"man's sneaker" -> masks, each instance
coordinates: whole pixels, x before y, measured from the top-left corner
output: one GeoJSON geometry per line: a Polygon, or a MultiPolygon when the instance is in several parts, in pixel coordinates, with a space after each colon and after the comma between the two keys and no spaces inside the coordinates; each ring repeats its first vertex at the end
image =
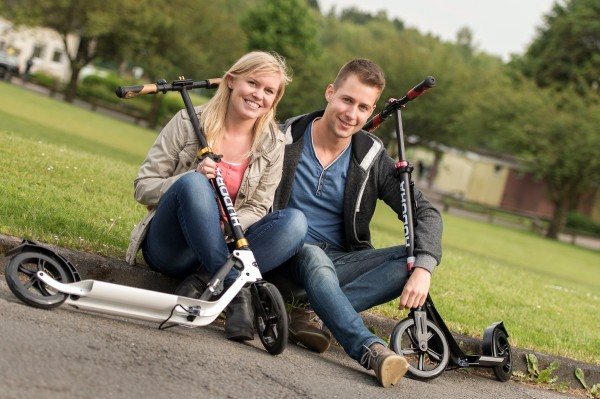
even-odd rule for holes
{"type": "Polygon", "coordinates": [[[290,320],[289,327],[289,338],[294,343],[299,343],[309,349],[319,353],[325,352],[330,346],[332,339],[330,332],[323,329],[323,324],[314,311],[301,308],[292,308],[289,315],[290,320]]]}
{"type": "Polygon", "coordinates": [[[405,358],[397,354],[380,343],[374,343],[369,347],[367,348],[361,359],[360,363],[369,370],[374,370],[378,381],[384,388],[397,384],[409,368],[408,363],[405,358]]]}

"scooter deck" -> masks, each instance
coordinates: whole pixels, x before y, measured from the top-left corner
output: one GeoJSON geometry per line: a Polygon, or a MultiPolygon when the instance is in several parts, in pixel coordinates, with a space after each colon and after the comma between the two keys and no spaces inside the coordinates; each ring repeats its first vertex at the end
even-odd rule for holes
{"type": "Polygon", "coordinates": [[[39,271],[36,276],[43,282],[57,291],[68,295],[65,303],[78,309],[157,322],[162,322],[167,320],[172,323],[186,325],[192,327],[208,325],[216,319],[239,290],[237,285],[242,286],[246,283],[240,279],[235,283],[216,301],[206,301],[138,288],[94,280],[85,280],[64,284],[55,280],[46,273],[39,271]]]}

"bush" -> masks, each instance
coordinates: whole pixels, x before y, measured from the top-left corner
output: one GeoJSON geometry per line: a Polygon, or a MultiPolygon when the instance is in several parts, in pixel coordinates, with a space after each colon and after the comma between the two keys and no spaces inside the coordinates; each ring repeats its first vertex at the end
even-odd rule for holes
{"type": "Polygon", "coordinates": [[[136,101],[124,100],[118,98],[115,93],[115,89],[119,86],[127,86],[140,84],[139,82],[129,79],[130,80],[123,79],[114,74],[110,74],[106,76],[88,75],[79,83],[77,90],[77,96],[83,100],[114,109],[125,114],[138,116],[147,114],[150,108],[151,99],[143,97],[136,101]]]}
{"type": "Polygon", "coordinates": [[[56,77],[48,75],[42,72],[35,72],[30,75],[30,82],[48,88],[48,89],[62,91],[62,86],[56,77]]]}
{"type": "MultiPolygon", "coordinates": [[[[91,102],[114,109],[125,114],[139,117],[141,115],[148,115],[152,107],[153,95],[141,96],[134,99],[124,100],[118,98],[115,94],[115,89],[119,86],[127,86],[145,84],[139,81],[131,79],[124,79],[114,74],[109,74],[108,76],[88,75],[78,84],[77,96],[85,101],[91,102]]],[[[156,94],[162,96],[157,118],[158,123],[163,125],[179,111],[185,107],[180,95],[173,94],[165,96],[162,94],[156,94]]],[[[199,96],[198,93],[189,93],[192,99],[192,103],[196,106],[202,104],[208,100],[206,97],[199,96]]]]}
{"type": "MultiPolygon", "coordinates": [[[[149,82],[132,79],[126,79],[110,72],[107,76],[87,75],[80,81],[77,87],[77,98],[131,116],[142,119],[148,119],[154,97],[151,95],[141,96],[133,100],[124,100],[117,97],[114,90],[119,86],[129,86],[145,84],[149,82]]],[[[180,95],[174,93],[169,95],[157,94],[162,97],[156,120],[159,125],[164,125],[179,111],[185,107],[180,95]]],[[[57,78],[38,71],[31,74],[30,81],[35,84],[57,91],[62,92],[64,88],[57,78]]],[[[207,97],[201,95],[197,92],[190,92],[192,103],[197,106],[209,101],[207,97]]]]}
{"type": "Polygon", "coordinates": [[[600,224],[595,222],[585,215],[579,212],[570,212],[567,217],[566,226],[567,228],[593,234],[594,235],[600,235],[600,224]]]}
{"type": "MultiPolygon", "coordinates": [[[[185,107],[184,103],[180,96],[164,96],[159,112],[159,121],[171,119],[177,112],[185,107]]],[[[199,105],[194,102],[194,99],[192,101],[195,105],[199,105]]]]}
{"type": "Polygon", "coordinates": [[[88,75],[79,84],[77,90],[77,96],[87,101],[98,100],[116,104],[120,101],[114,92],[117,86],[119,86],[119,81],[116,76],[101,77],[94,75],[88,75]]]}

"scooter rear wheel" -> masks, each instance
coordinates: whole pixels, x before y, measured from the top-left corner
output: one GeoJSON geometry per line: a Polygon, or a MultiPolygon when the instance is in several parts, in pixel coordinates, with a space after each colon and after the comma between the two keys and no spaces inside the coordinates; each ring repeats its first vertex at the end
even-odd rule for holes
{"type": "Polygon", "coordinates": [[[509,380],[512,374],[512,353],[507,334],[501,328],[495,328],[493,332],[492,341],[491,355],[495,357],[504,357],[507,361],[504,365],[495,367],[492,370],[498,380],[504,382],[509,380]]]}
{"type": "Polygon", "coordinates": [[[288,336],[288,319],[285,304],[281,295],[277,288],[273,284],[266,282],[262,282],[255,285],[257,296],[253,296],[253,301],[255,313],[255,326],[259,337],[264,347],[270,354],[277,355],[283,352],[287,344],[288,336]]]}
{"type": "Polygon", "coordinates": [[[74,282],[71,271],[65,268],[63,264],[55,259],[43,253],[32,251],[25,251],[12,257],[5,270],[5,276],[8,286],[15,296],[28,305],[39,308],[46,309],[50,309],[61,305],[67,298],[66,294],[59,292],[45,284],[37,277],[37,271],[43,271],[56,280],[63,283],[69,283],[74,282]]]}
{"type": "Polygon", "coordinates": [[[395,327],[391,335],[390,344],[391,349],[397,353],[405,357],[409,364],[409,368],[407,372],[408,376],[418,380],[430,380],[439,377],[445,369],[449,361],[449,348],[447,340],[442,332],[434,323],[429,320],[426,321],[427,349],[423,350],[419,346],[416,335],[415,320],[410,317],[399,322],[395,327]]]}

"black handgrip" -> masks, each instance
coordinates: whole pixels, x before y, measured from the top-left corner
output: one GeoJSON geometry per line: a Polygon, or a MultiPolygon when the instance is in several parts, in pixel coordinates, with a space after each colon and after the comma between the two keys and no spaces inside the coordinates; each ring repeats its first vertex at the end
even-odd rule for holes
{"type": "Polygon", "coordinates": [[[126,99],[135,97],[139,95],[148,94],[152,94],[157,93],[157,84],[145,84],[147,85],[125,86],[120,86],[114,91],[117,97],[126,99]]]}
{"type": "Polygon", "coordinates": [[[432,76],[428,76],[428,77],[412,89],[407,93],[406,97],[408,97],[408,100],[412,100],[435,86],[435,78],[432,76]]]}
{"type": "Polygon", "coordinates": [[[436,82],[435,78],[432,76],[428,76],[424,80],[407,92],[405,96],[400,99],[390,99],[385,105],[383,110],[364,125],[363,130],[371,132],[378,128],[382,122],[396,110],[403,107],[408,102],[414,99],[434,87],[436,82]]]}
{"type": "Polygon", "coordinates": [[[208,88],[210,89],[215,88],[221,83],[221,78],[208,79],[206,80],[195,82],[193,80],[180,78],[179,80],[176,80],[169,84],[164,79],[154,84],[149,84],[133,86],[119,86],[115,91],[117,97],[126,99],[135,97],[146,94],[155,94],[159,92],[165,93],[168,91],[179,91],[186,89],[208,88]]]}

